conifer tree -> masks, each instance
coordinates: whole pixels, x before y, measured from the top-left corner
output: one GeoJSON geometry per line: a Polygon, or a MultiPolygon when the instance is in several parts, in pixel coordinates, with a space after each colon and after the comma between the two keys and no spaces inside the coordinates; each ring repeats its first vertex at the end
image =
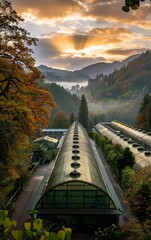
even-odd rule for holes
{"type": "Polygon", "coordinates": [[[74,115],[75,114],[71,113],[70,118],[70,126],[74,121],[74,115]]]}
{"type": "Polygon", "coordinates": [[[81,96],[79,111],[78,118],[78,120],[83,126],[87,131],[88,127],[88,109],[86,100],[84,95],[81,96]]]}

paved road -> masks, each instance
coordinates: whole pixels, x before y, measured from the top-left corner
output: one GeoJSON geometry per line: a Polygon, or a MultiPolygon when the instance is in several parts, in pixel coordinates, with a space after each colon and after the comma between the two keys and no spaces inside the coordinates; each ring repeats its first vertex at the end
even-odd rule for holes
{"type": "Polygon", "coordinates": [[[36,201],[36,195],[42,193],[40,192],[37,193],[37,190],[41,189],[42,190],[43,188],[44,187],[40,188],[40,185],[44,185],[46,181],[46,177],[49,175],[48,172],[48,171],[50,172],[53,167],[54,163],[54,161],[51,161],[50,165],[48,164],[44,164],[38,167],[35,172],[34,172],[32,177],[26,187],[22,192],[17,201],[15,205],[15,208],[16,210],[12,217],[17,221],[19,229],[21,226],[22,228],[23,223],[30,218],[29,214],[28,213],[32,208],[33,203],[36,201]]]}

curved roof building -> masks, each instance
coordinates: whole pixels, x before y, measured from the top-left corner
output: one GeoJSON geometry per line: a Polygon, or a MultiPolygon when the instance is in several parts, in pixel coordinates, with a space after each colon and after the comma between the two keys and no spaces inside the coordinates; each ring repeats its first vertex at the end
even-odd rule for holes
{"type": "MultiPolygon", "coordinates": [[[[136,162],[133,167],[134,170],[138,173],[139,173],[144,169],[151,166],[151,156],[144,153],[146,153],[145,148],[138,144],[136,143],[139,142],[140,141],[140,137],[143,133],[140,133],[140,135],[139,134],[139,130],[137,134],[137,131],[132,129],[114,121],[112,121],[110,125],[116,127],[116,130],[111,127],[107,126],[109,125],[98,123],[95,127],[96,131],[101,134],[105,136],[112,141],[113,144],[118,144],[122,146],[123,148],[128,147],[129,147],[135,158],[135,162],[136,162]],[[136,142],[134,142],[133,139],[135,139],[138,141],[136,142]]],[[[143,135],[144,140],[145,142],[145,138],[143,135]]],[[[151,136],[146,136],[146,138],[149,137],[151,136]]]]}
{"type": "Polygon", "coordinates": [[[36,206],[39,214],[43,216],[55,214],[63,215],[66,219],[70,217],[69,225],[72,226],[72,221],[76,224],[77,222],[86,225],[88,222],[96,225],[96,223],[106,225],[118,222],[118,216],[121,214],[122,208],[118,200],[104,168],[103,164],[99,164],[95,153],[85,130],[80,123],[76,122],[71,125],[71,126],[66,134],[61,148],[58,153],[54,167],[41,197],[36,206]]]}

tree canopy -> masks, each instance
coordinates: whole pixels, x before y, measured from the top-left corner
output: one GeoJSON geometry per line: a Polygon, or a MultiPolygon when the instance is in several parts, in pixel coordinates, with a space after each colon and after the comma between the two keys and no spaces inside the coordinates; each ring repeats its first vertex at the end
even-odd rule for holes
{"type": "Polygon", "coordinates": [[[69,126],[69,119],[67,114],[63,111],[59,111],[59,113],[58,111],[54,117],[52,126],[54,127],[52,128],[68,128],[69,126]]]}
{"type": "Polygon", "coordinates": [[[42,78],[41,74],[35,66],[35,61],[33,57],[31,46],[36,44],[36,39],[29,36],[26,30],[22,29],[19,25],[23,20],[12,7],[10,1],[2,0],[0,3],[0,153],[1,157],[0,166],[4,171],[5,175],[2,181],[1,178],[1,185],[6,179],[6,175],[9,180],[18,178],[25,173],[29,165],[29,159],[26,158],[28,150],[36,129],[40,129],[47,126],[51,109],[55,108],[55,103],[52,94],[45,89],[38,86],[37,80],[42,78]]]}
{"type": "Polygon", "coordinates": [[[129,9],[136,10],[139,8],[140,4],[140,2],[144,2],[146,0],[125,0],[125,4],[122,8],[122,9],[124,12],[128,12],[131,10],[129,9]]]}
{"type": "Polygon", "coordinates": [[[145,94],[142,102],[138,113],[136,119],[136,125],[139,127],[147,130],[151,130],[151,95],[147,94],[145,94]]]}

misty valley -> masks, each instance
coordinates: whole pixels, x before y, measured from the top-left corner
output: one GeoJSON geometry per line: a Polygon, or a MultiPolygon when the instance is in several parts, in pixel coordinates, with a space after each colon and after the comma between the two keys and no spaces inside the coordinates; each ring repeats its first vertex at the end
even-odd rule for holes
{"type": "Polygon", "coordinates": [[[131,1],[126,0],[124,7],[120,1],[75,0],[38,1],[0,0],[0,7],[0,169],[0,240],[118,240],[151,240],[151,90],[151,49],[146,50],[146,43],[150,42],[149,31],[149,4],[142,0],[131,1]],[[12,7],[16,6],[21,16],[12,7]],[[32,28],[32,37],[27,30],[32,28]],[[117,14],[119,5],[122,13],[117,14]],[[33,51],[37,46],[36,58],[33,51]],[[138,8],[142,1],[141,12],[138,8]],[[137,9],[138,15],[132,11],[137,9]],[[56,68],[51,66],[60,66],[56,68]]]}
{"type": "MultiPolygon", "coordinates": [[[[73,82],[71,77],[70,81],[62,81],[67,79],[63,76],[64,72],[63,70],[59,70],[53,69],[53,73],[57,74],[58,77],[61,71],[61,81],[54,81],[51,83],[52,79],[49,80],[44,77],[45,81],[40,83],[40,85],[44,86],[51,91],[57,104],[57,111],[61,110],[65,111],[68,116],[73,112],[77,117],[79,105],[78,101],[72,105],[73,100],[69,101],[68,97],[72,99],[76,96],[80,99],[80,98],[83,93],[86,97],[88,105],[89,113],[90,127],[94,123],[94,119],[98,119],[98,121],[110,121],[114,119],[124,121],[130,123],[135,123],[135,122],[139,108],[145,94],[150,94],[151,90],[151,72],[150,68],[151,64],[151,53],[149,50],[139,55],[135,55],[130,57],[123,62],[122,67],[118,65],[119,69],[115,68],[114,63],[111,70],[111,64],[105,65],[107,74],[102,74],[102,69],[100,66],[100,71],[99,73],[97,64],[97,74],[94,74],[96,67],[96,65],[87,66],[85,74],[92,72],[94,77],[89,76],[86,81],[80,80],[76,82],[73,82]],[[139,67],[140,71],[136,71],[139,67]],[[65,95],[68,95],[67,99],[66,99],[65,95]]],[[[41,69],[43,75],[47,77],[47,72],[52,71],[52,69],[44,66],[39,68],[41,69]]]]}

